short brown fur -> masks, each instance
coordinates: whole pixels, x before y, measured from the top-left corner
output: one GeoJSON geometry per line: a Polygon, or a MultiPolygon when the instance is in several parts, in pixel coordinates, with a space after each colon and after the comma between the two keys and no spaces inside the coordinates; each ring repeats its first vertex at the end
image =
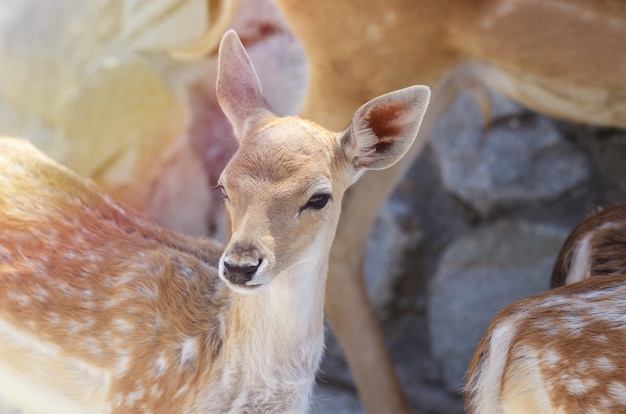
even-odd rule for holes
{"type": "Polygon", "coordinates": [[[603,276],[621,274],[626,267],[626,203],[619,203],[601,209],[588,217],[576,226],[563,245],[559,253],[552,272],[551,283],[552,288],[562,286],[568,283],[567,278],[571,271],[575,254],[582,240],[586,237],[589,248],[588,253],[590,257],[589,266],[585,271],[588,277],[601,275],[603,276]]]}

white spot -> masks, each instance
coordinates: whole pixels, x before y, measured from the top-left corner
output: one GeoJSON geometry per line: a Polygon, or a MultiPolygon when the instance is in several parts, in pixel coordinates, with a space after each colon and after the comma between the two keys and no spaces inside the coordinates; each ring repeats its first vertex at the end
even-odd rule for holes
{"type": "Polygon", "coordinates": [[[581,379],[577,378],[571,378],[563,381],[568,391],[573,394],[579,396],[586,393],[587,392],[587,388],[581,379]]]}
{"type": "Polygon", "coordinates": [[[159,377],[160,376],[164,374],[169,364],[167,359],[165,355],[165,351],[161,351],[159,357],[156,361],[154,365],[155,376],[159,377]]]}
{"type": "Polygon", "coordinates": [[[84,330],[88,328],[93,325],[94,321],[91,319],[87,319],[82,321],[70,320],[68,323],[68,332],[71,334],[75,334],[84,330]]]}
{"type": "Polygon", "coordinates": [[[156,290],[151,288],[147,286],[142,286],[137,287],[137,296],[140,296],[148,298],[153,299],[157,298],[156,290]]]}
{"type": "Polygon", "coordinates": [[[113,335],[110,339],[110,340],[114,347],[118,348],[122,347],[125,343],[124,339],[122,335],[113,335]]]}
{"type": "Polygon", "coordinates": [[[480,24],[483,29],[488,29],[492,27],[495,21],[497,21],[512,13],[515,9],[515,1],[509,0],[501,1],[496,4],[498,4],[491,14],[485,15],[483,19],[480,24]]]}
{"type": "Polygon", "coordinates": [[[42,287],[40,286],[36,286],[34,289],[34,297],[38,300],[43,302],[44,301],[45,301],[48,296],[48,291],[42,287]]]}
{"type": "Polygon", "coordinates": [[[54,313],[51,313],[47,316],[49,323],[57,325],[58,324],[61,322],[60,316],[58,314],[54,313]]]}
{"type": "Polygon", "coordinates": [[[126,396],[125,406],[130,408],[134,406],[137,400],[138,400],[143,397],[145,392],[144,392],[143,388],[139,388],[138,390],[130,393],[126,396]]]}
{"type": "Polygon", "coordinates": [[[135,275],[127,273],[128,274],[124,274],[124,275],[112,280],[112,285],[114,286],[118,286],[127,284],[131,282],[135,279],[135,275]]]}
{"type": "Polygon", "coordinates": [[[606,335],[599,335],[593,338],[593,339],[598,342],[606,344],[610,342],[606,335]]]}
{"type": "Polygon", "coordinates": [[[181,265],[176,267],[179,273],[179,276],[181,276],[186,279],[192,279],[195,275],[195,273],[193,269],[187,266],[181,265]]]}
{"type": "Polygon", "coordinates": [[[11,251],[4,247],[5,246],[0,245],[0,262],[7,262],[11,261],[12,257],[12,255],[11,251]]]}
{"type": "Polygon", "coordinates": [[[606,357],[598,357],[600,358],[596,358],[594,362],[596,367],[600,369],[605,372],[610,372],[615,370],[616,369],[616,365],[606,357]]]}
{"type": "Polygon", "coordinates": [[[124,398],[123,394],[119,393],[114,397],[113,403],[115,408],[119,408],[121,406],[124,399],[124,398]]]}
{"type": "Polygon", "coordinates": [[[162,392],[158,384],[153,384],[150,390],[150,396],[154,398],[157,398],[161,396],[162,394],[162,392]]]}
{"type": "Polygon", "coordinates": [[[397,17],[395,12],[390,10],[384,14],[384,19],[385,23],[390,24],[395,24],[397,20],[397,17]]]}
{"type": "Polygon", "coordinates": [[[612,382],[609,386],[609,394],[613,397],[614,401],[621,405],[626,405],[626,388],[623,383],[619,382],[612,382]]]}
{"type": "Polygon", "coordinates": [[[366,29],[365,34],[369,40],[378,42],[382,39],[381,28],[373,24],[370,24],[366,29]]]}
{"type": "Polygon", "coordinates": [[[79,256],[70,250],[68,250],[63,252],[62,256],[66,259],[70,261],[71,261],[77,258],[79,256]]]}
{"type": "Polygon", "coordinates": [[[124,375],[128,369],[130,365],[130,358],[126,355],[122,355],[118,360],[116,364],[115,369],[114,371],[116,376],[120,377],[124,375]]]}
{"type": "Polygon", "coordinates": [[[198,337],[189,338],[185,339],[181,345],[180,356],[180,364],[183,365],[190,363],[194,360],[198,351],[198,337]]]}
{"type": "Polygon", "coordinates": [[[131,332],[134,330],[134,326],[129,322],[125,320],[121,319],[117,318],[119,319],[115,319],[112,321],[112,325],[118,330],[127,333],[131,332]]]}
{"type": "Polygon", "coordinates": [[[9,292],[8,294],[8,298],[17,302],[19,305],[24,306],[29,305],[31,301],[29,296],[20,293],[14,292],[9,292]]]}
{"type": "Polygon", "coordinates": [[[560,356],[556,351],[552,349],[548,349],[543,353],[542,357],[542,361],[548,364],[549,367],[554,367],[561,361],[561,357],[560,356]]]}
{"type": "Polygon", "coordinates": [[[139,308],[135,306],[129,306],[126,310],[128,314],[132,314],[136,315],[136,314],[140,313],[140,308],[139,308]]]}
{"type": "Polygon", "coordinates": [[[63,292],[67,297],[71,297],[73,296],[73,292],[70,286],[63,282],[59,280],[54,279],[49,282],[50,284],[53,288],[63,292]]]}
{"type": "Polygon", "coordinates": [[[176,398],[180,396],[186,392],[188,388],[188,385],[186,384],[182,386],[182,387],[178,389],[174,396],[174,398],[176,398]]]}

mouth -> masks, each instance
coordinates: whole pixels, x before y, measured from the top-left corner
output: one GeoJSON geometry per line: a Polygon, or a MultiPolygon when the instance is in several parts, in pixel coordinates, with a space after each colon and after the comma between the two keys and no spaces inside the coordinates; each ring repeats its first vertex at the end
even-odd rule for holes
{"type": "Polygon", "coordinates": [[[239,293],[248,294],[259,290],[263,288],[267,283],[259,282],[249,281],[245,283],[237,283],[232,281],[225,277],[221,276],[220,277],[232,291],[239,293]]]}
{"type": "Polygon", "coordinates": [[[251,293],[260,289],[266,285],[271,280],[263,270],[264,269],[255,269],[255,273],[250,272],[248,273],[239,269],[228,268],[221,262],[218,270],[219,278],[223,280],[230,289],[239,293],[251,293]]]}

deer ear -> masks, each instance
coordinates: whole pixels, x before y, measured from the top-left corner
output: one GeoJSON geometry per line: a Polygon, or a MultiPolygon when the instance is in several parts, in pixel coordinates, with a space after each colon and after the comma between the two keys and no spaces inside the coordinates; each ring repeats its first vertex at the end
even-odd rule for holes
{"type": "Polygon", "coordinates": [[[235,136],[240,139],[250,124],[261,117],[272,114],[263,97],[259,80],[250,60],[239,38],[234,30],[229,30],[223,35],[219,49],[217,84],[216,88],[218,101],[220,106],[233,126],[235,136]]]}
{"type": "Polygon", "coordinates": [[[348,160],[358,172],[363,169],[384,169],[389,167],[399,160],[411,146],[416,136],[428,104],[430,96],[430,89],[425,86],[413,86],[380,96],[366,103],[357,110],[350,125],[340,138],[342,147],[348,160]]]}

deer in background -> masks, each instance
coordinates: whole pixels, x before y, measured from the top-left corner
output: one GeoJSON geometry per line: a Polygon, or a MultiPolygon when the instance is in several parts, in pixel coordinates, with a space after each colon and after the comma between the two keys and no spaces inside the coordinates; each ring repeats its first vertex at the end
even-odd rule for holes
{"type": "Polygon", "coordinates": [[[601,210],[582,221],[572,232],[562,247],[554,267],[551,284],[555,289],[512,304],[499,313],[480,342],[468,371],[466,391],[467,414],[514,413],[608,413],[626,412],[626,262],[624,256],[626,204],[620,203],[601,210]]]}
{"type": "Polygon", "coordinates": [[[220,104],[232,124],[240,146],[220,177],[232,237],[224,248],[209,239],[193,239],[160,227],[143,216],[116,203],[95,185],[53,162],[24,140],[0,138],[0,391],[8,401],[33,412],[50,413],[114,412],[208,412],[212,413],[273,412],[305,413],[323,349],[323,306],[329,252],[339,217],[343,192],[367,169],[385,169],[402,157],[414,140],[429,99],[428,87],[414,86],[380,96],[358,108],[348,129],[336,134],[298,117],[277,118],[266,105],[254,70],[234,31],[225,34],[220,47],[217,91],[220,104]]]}
{"type": "Polygon", "coordinates": [[[354,0],[317,1],[275,0],[294,34],[301,42],[310,65],[310,83],[300,115],[331,129],[340,129],[348,125],[352,113],[363,101],[386,92],[414,84],[425,84],[432,88],[433,96],[416,141],[403,160],[385,171],[367,173],[347,192],[330,259],[325,309],[345,353],[367,412],[374,413],[402,413],[410,410],[385,348],[383,338],[367,296],[362,273],[365,244],[379,208],[420,152],[440,116],[463,88],[468,88],[480,97],[485,86],[544,114],[571,121],[626,128],[626,5],[620,0],[527,1],[501,0],[458,1],[354,0]]]}

